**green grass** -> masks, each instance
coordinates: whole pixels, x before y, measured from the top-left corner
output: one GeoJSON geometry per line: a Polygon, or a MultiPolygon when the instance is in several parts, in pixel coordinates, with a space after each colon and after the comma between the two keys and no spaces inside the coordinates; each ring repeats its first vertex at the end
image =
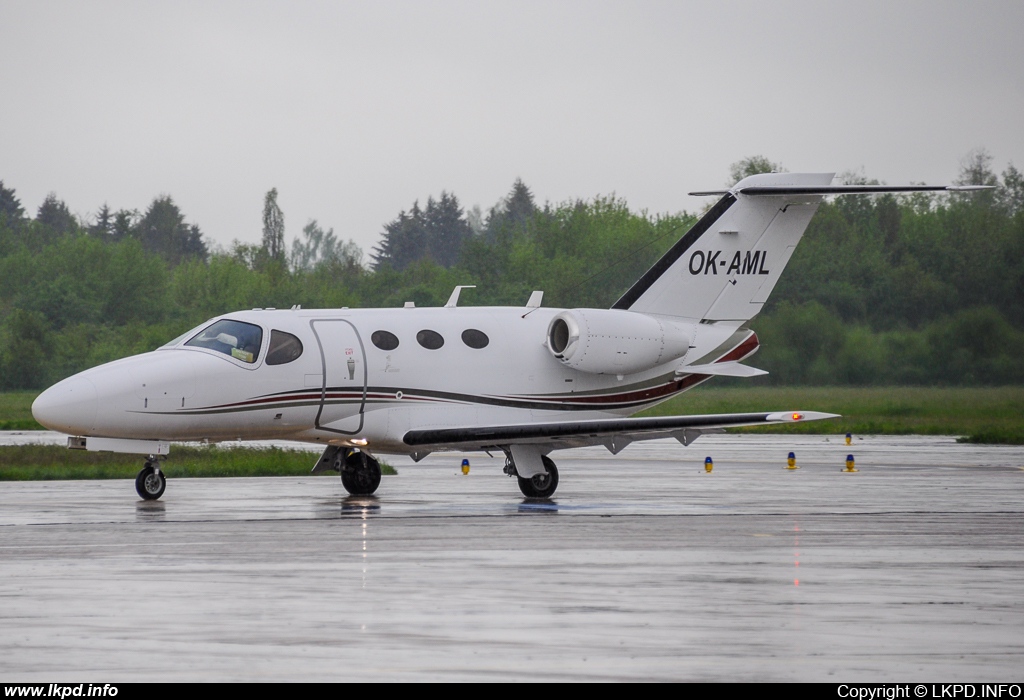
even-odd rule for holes
{"type": "Polygon", "coordinates": [[[44,428],[33,419],[31,412],[31,404],[39,392],[30,391],[26,392],[18,392],[0,393],[0,430],[12,431],[17,430],[43,430],[44,428]]]}
{"type": "Polygon", "coordinates": [[[841,414],[842,418],[791,425],[735,429],[745,432],[843,434],[923,434],[961,435],[971,442],[1024,444],[1024,387],[947,388],[905,387],[854,388],[848,387],[772,387],[730,388],[698,387],[642,414],[648,416],[759,411],[812,410],[841,414]]]}
{"type": "MultiPolygon", "coordinates": [[[[0,481],[31,480],[112,479],[134,478],[143,465],[144,457],[137,455],[69,450],[60,446],[23,445],[0,447],[0,481]]],[[[308,476],[318,457],[317,453],[276,448],[237,448],[173,446],[169,458],[161,465],[171,477],[308,476]]],[[[381,462],[382,474],[393,475],[397,473],[391,465],[381,462]]],[[[324,473],[337,478],[336,471],[324,473]]]]}

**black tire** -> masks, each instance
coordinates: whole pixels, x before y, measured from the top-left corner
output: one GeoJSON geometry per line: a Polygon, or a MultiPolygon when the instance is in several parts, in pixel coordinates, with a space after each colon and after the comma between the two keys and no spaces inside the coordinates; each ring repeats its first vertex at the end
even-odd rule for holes
{"type": "Polygon", "coordinates": [[[141,498],[145,500],[158,500],[163,494],[166,487],[166,478],[162,472],[157,470],[148,463],[138,474],[135,481],[136,491],[141,498]]]}
{"type": "Polygon", "coordinates": [[[517,477],[520,489],[524,495],[529,498],[550,498],[554,493],[557,488],[559,478],[557,468],[553,461],[546,456],[542,456],[542,462],[547,470],[547,474],[537,474],[529,478],[517,477]]]}
{"type": "Polygon", "coordinates": [[[341,478],[343,487],[351,494],[360,496],[373,494],[379,486],[381,479],[381,470],[378,461],[371,456],[363,452],[353,450],[346,457],[341,470],[341,478]]]}

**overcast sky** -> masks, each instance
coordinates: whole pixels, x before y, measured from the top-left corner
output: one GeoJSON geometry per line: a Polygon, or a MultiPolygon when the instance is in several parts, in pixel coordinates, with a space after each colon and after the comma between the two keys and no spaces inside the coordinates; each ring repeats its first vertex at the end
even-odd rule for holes
{"type": "Polygon", "coordinates": [[[685,192],[724,185],[731,162],[760,153],[794,171],[856,171],[891,184],[950,182],[970,149],[987,147],[998,173],[1010,162],[1024,170],[1024,1],[1001,2],[635,2],[251,2],[64,2],[0,0],[0,177],[32,215],[50,190],[88,219],[102,206],[144,210],[156,195],[169,194],[212,242],[259,241],[263,195],[276,186],[290,241],[312,217],[369,252],[385,224],[417,200],[453,191],[464,206],[491,207],[521,177],[542,203],[617,193],[634,208],[658,212],[700,209],[703,203],[685,192]]]}

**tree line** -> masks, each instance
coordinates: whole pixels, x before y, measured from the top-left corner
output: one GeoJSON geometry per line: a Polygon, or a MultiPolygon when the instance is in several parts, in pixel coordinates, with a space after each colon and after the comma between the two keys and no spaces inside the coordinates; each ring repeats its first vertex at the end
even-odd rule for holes
{"type": "MultiPolygon", "coordinates": [[[[260,245],[235,243],[226,251],[210,245],[169,196],[157,197],[144,212],[100,208],[90,221],[81,221],[52,193],[32,216],[25,212],[14,189],[0,182],[0,389],[37,389],[95,364],[155,348],[210,317],[246,307],[312,307],[441,306],[456,284],[477,284],[460,303],[485,305],[524,304],[533,290],[544,290],[546,306],[607,308],[696,221],[696,213],[655,214],[633,210],[617,196],[541,204],[519,179],[506,196],[484,213],[478,206],[466,211],[452,192],[418,203],[383,225],[380,240],[364,266],[362,250],[313,220],[289,242],[275,189],[264,198],[263,235],[260,245]]],[[[963,161],[959,181],[964,184],[996,184],[999,189],[967,195],[843,197],[822,204],[762,314],[752,324],[764,344],[751,363],[772,373],[755,381],[782,384],[1004,384],[1024,381],[1015,350],[1024,340],[1024,177],[1011,165],[996,176],[989,155],[979,150],[963,161]]],[[[760,156],[734,164],[729,184],[747,174],[782,168],[760,156]]]]}

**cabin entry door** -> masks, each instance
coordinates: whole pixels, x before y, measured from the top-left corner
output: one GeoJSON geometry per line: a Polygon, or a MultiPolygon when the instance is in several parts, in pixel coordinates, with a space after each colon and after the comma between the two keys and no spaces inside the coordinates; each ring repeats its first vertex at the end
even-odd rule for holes
{"type": "Polygon", "coordinates": [[[357,330],[350,321],[342,319],[317,319],[310,322],[318,344],[322,362],[323,380],[321,390],[320,404],[315,423],[317,429],[352,436],[362,431],[367,388],[368,375],[362,341],[357,330]]]}

